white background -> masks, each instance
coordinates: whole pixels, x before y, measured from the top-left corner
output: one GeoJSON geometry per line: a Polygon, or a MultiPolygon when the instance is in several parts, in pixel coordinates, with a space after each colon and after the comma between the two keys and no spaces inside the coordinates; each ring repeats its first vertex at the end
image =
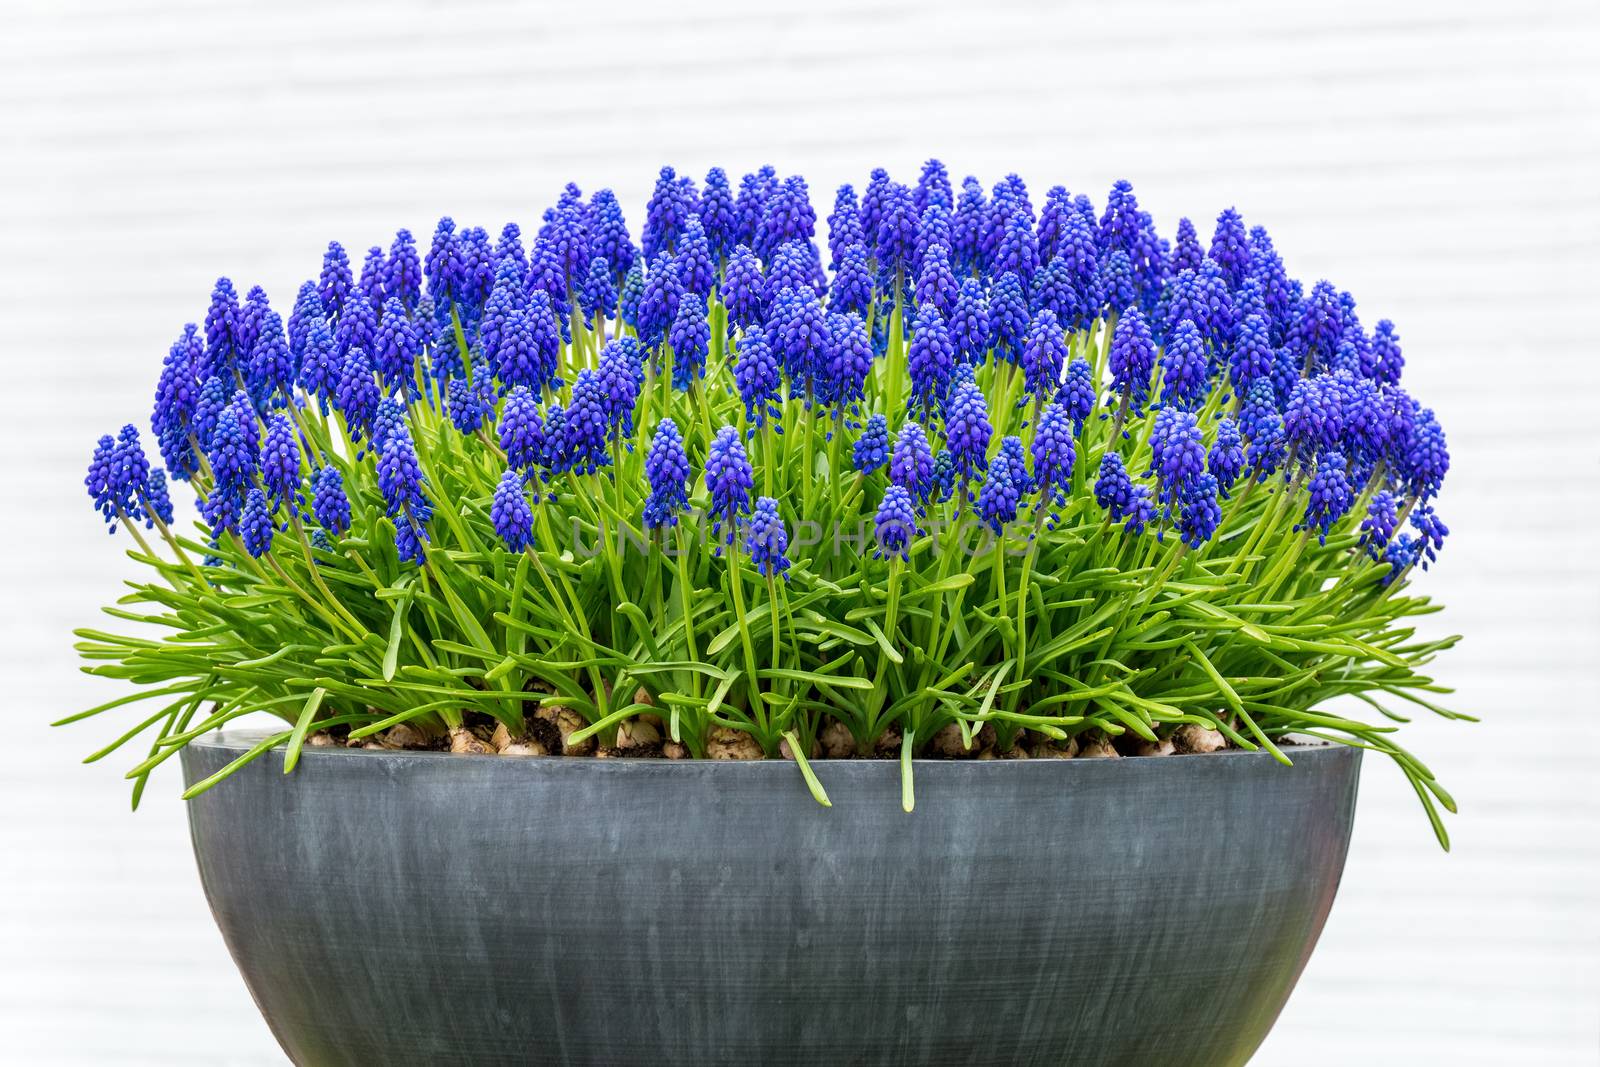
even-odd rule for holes
{"type": "Polygon", "coordinates": [[[285,310],[331,236],[359,255],[405,224],[425,242],[439,213],[495,230],[509,218],[530,229],[566,180],[615,187],[635,228],[657,166],[668,161],[699,177],[714,162],[736,177],[764,161],[805,174],[824,213],[834,185],[882,164],[908,182],[929,153],[986,183],[1016,169],[1039,198],[1056,181],[1095,197],[1126,175],[1167,234],[1182,213],[1201,225],[1230,203],[1271,231],[1292,272],[1352,289],[1369,323],[1386,314],[1400,325],[1412,389],[1441,412],[1455,463],[1440,509],[1454,533],[1427,586],[1451,606],[1429,625],[1470,635],[1438,669],[1484,726],[1419,720],[1406,736],[1462,801],[1452,855],[1440,853],[1398,772],[1369,759],[1349,870],[1322,942],[1259,1064],[1594,1064],[1600,1061],[1600,822],[1593,667],[1600,630],[1596,286],[1600,281],[1600,14],[1592,0],[1481,6],[1451,0],[1318,3],[1022,5],[988,0],[947,10],[917,0],[814,0],[806,5],[666,3],[613,12],[595,4],[401,3],[6,0],[0,12],[0,343],[6,382],[0,570],[5,741],[0,795],[0,1060],[17,1063],[269,1064],[283,1061],[214,932],[197,884],[173,773],[155,781],[143,810],[130,816],[120,766],[76,764],[129,719],[51,731],[45,722],[117,692],[76,673],[69,628],[92,623],[130,568],[89,509],[80,478],[95,436],[146,418],[158,364],[184,322],[202,315],[215,276],[264,286],[285,310]]]}

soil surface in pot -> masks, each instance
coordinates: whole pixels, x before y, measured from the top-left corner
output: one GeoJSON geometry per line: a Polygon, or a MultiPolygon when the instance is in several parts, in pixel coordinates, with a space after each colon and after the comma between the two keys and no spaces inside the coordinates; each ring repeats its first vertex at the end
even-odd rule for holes
{"type": "MultiPolygon", "coordinates": [[[[569,738],[588,724],[575,712],[565,707],[539,707],[527,720],[526,730],[518,736],[492,717],[468,713],[462,727],[432,736],[407,723],[374,736],[352,739],[346,726],[309,734],[304,744],[311,747],[344,747],[377,750],[445,751],[467,756],[690,759],[688,746],[668,738],[661,718],[647,713],[621,724],[612,745],[601,745],[593,735],[572,743],[569,738]]],[[[1128,732],[1113,738],[1095,729],[1061,741],[1027,730],[1020,732],[1009,748],[1001,749],[994,728],[986,724],[973,734],[969,748],[958,726],[949,724],[920,746],[916,756],[925,759],[1064,759],[1154,757],[1227,751],[1232,747],[1222,732],[1192,724],[1184,724],[1153,742],[1128,732]]],[[[903,736],[894,728],[881,737],[870,754],[862,754],[844,723],[827,718],[807,754],[809,759],[899,759],[903,736]]],[[[746,732],[718,727],[707,740],[707,757],[714,760],[753,760],[765,758],[758,742],[746,732]]],[[[783,759],[794,759],[786,740],[779,749],[783,759]]]]}

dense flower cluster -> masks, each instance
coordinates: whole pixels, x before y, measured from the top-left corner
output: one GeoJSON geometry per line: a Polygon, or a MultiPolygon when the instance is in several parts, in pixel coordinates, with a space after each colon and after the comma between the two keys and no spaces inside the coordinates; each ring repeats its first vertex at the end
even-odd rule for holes
{"type": "MultiPolygon", "coordinates": [[[[691,391],[715,358],[732,376],[751,431],[784,416],[786,398],[819,399],[855,412],[890,344],[900,344],[905,378],[904,409],[873,411],[849,441],[853,467],[867,475],[883,466],[920,509],[940,494],[936,465],[953,481],[982,483],[985,521],[1002,526],[1026,509],[1064,505],[1082,425],[1099,410],[1123,431],[1122,466],[1107,452],[1096,458],[1107,517],[1141,530],[1149,497],[1196,548],[1214,534],[1205,497],[1231,498],[1241,477],[1281,476],[1307,488],[1303,523],[1324,538],[1360,498],[1370,510],[1361,537],[1378,559],[1396,532],[1386,501],[1408,512],[1436,496],[1450,462],[1437,418],[1402,390],[1399,336],[1388,319],[1364,330],[1350,297],[1323,280],[1305,288],[1288,277],[1268,237],[1225,209],[1207,246],[1185,218],[1170,246],[1158,238],[1128,183],[1115,185],[1103,211],[1055,186],[1035,215],[1022,180],[1010,176],[988,195],[970,178],[955,197],[943,166],[932,160],[913,189],[875,171],[863,197],[843,185],[827,218],[829,278],[805,181],[764,170],[732,188],[718,167],[703,186],[664,167],[646,209],[642,248],[633,246],[617,197],[602,189],[587,200],[570,185],[528,247],[514,224],[491,243],[486,231],[440,220],[425,258],[407,230],[367,252],[358,274],[340,243],[330,242],[318,277],[302,286],[286,321],[256,287],[241,302],[231,281],[219,278],[201,326],[186,326],[163,364],[150,426],[168,472],[151,471],[135,434],[97,448],[88,488],[107,520],[155,521],[155,476],[194,481],[213,541],[237,533],[262,550],[268,530],[298,516],[336,537],[349,522],[332,502],[336,439],[307,436],[303,411],[331,415],[351,444],[375,451],[378,488],[403,555],[422,561],[432,513],[407,416],[433,404],[468,438],[490,423],[507,465],[534,480],[607,467],[613,441],[631,443],[646,368],[691,391]],[[993,392],[960,368],[993,360],[1017,364],[1038,416],[1027,436],[1039,473],[997,459],[1000,434],[992,419],[993,392]],[[1131,423],[1156,397],[1147,483],[1130,476],[1131,423]],[[576,334],[606,330],[613,317],[638,333],[607,344],[595,371],[578,365],[576,334]],[[379,440],[383,397],[400,400],[399,430],[379,440]]],[[[749,510],[743,446],[722,434],[706,457],[712,516],[735,526],[749,510]]],[[[646,526],[662,526],[686,504],[672,430],[656,450],[646,526]]],[[[527,544],[519,510],[500,492],[512,547],[527,544]]]]}
{"type": "MultiPolygon", "coordinates": [[[[862,734],[999,708],[1003,715],[1065,678],[1084,691],[1055,706],[1076,730],[1154,727],[1175,708],[1211,717],[1230,700],[1195,696],[1213,676],[1138,667],[1107,650],[1117,640],[1133,658],[1230,619],[1283,657],[1328,653],[1273,614],[1250,623],[1161,603],[1154,588],[1179,572],[1260,605],[1302,579],[1359,581],[1375,604],[1436,558],[1447,533],[1434,508],[1451,460],[1438,416],[1406,392],[1399,332],[1387,319],[1364,325],[1353,297],[1326,280],[1293,279],[1266,232],[1227,208],[1209,236],[1186,219],[1165,239],[1126,181],[1099,205],[1058,185],[1040,195],[1014,174],[987,188],[931,160],[911,184],[875,169],[864,184],[839,186],[821,217],[805,180],[764,167],[735,181],[715,167],[701,181],[663,166],[633,232],[614,193],[567,186],[534,226],[486,229],[443,218],[420,245],[408,229],[354,257],[335,241],[288,304],[221,277],[161,363],[148,428],[164,469],[151,466],[135,426],[97,441],[84,485],[112,528],[156,529],[183,566],[173,573],[243,592],[286,590],[301,618],[333,627],[323,646],[351,650],[358,678],[397,686],[370,708],[450,717],[440,691],[514,719],[504,687],[537,684],[606,729],[633,692],[670,693],[673,720],[743,724],[776,752],[775,708],[813,710],[860,691],[862,734]],[[175,523],[168,479],[189,482],[198,500],[198,537],[175,523]],[[441,641],[383,644],[404,619],[441,641]],[[1146,701],[1133,683],[1179,677],[1162,703],[1146,701]],[[599,676],[652,660],[623,686],[599,676]],[[981,568],[948,556],[995,547],[981,568]],[[1175,611],[1169,633],[1145,611],[1175,611]],[[1141,602],[1122,580],[1153,583],[1141,602]],[[543,640],[549,664],[523,651],[543,640]]],[[[1245,662],[1218,668],[1248,687],[1279,667],[1245,662]]],[[[322,659],[259,683],[264,698],[285,678],[326,678],[322,659]]],[[[327,708],[357,703],[334,686],[327,708]]],[[[1278,709],[1274,690],[1252,706],[1278,709]]]]}

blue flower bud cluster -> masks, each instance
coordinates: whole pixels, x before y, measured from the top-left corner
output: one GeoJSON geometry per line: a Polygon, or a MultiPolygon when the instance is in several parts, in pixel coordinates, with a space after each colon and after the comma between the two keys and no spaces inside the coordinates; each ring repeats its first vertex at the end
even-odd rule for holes
{"type": "Polygon", "coordinates": [[[990,186],[929,160],[909,185],[881,170],[838,190],[822,223],[804,177],[763,167],[738,179],[713,166],[702,183],[663,166],[642,212],[637,245],[615,193],[567,186],[535,227],[487,229],[440,218],[424,250],[407,228],[355,257],[333,240],[285,316],[263,290],[219,277],[197,322],[183,327],[160,369],[149,423],[163,469],[152,468],[131,426],[95,445],[85,486],[109,523],[169,523],[168,478],[191,482],[213,541],[236,536],[244,551],[263,556],[299,521],[333,546],[363,523],[388,523],[402,559],[424,562],[452,476],[432,485],[436,469],[466,462],[494,475],[474,500],[450,500],[449,521],[485,521],[509,551],[531,549],[540,507],[575,489],[561,479],[595,478],[616,519],[658,532],[677,525],[698,482],[723,546],[741,542],[760,573],[787,576],[788,521],[806,519],[784,495],[752,497],[774,449],[806,479],[848,482],[874,520],[876,552],[901,559],[936,508],[965,509],[998,533],[1025,514],[1053,523],[1080,496],[1130,533],[1172,530],[1194,551],[1213,541],[1246,491],[1295,493],[1291,519],[1322,541],[1348,531],[1373,559],[1428,566],[1445,538],[1434,508],[1451,461],[1440,417],[1405,391],[1399,331],[1387,318],[1364,326],[1353,297],[1326,280],[1294,280],[1267,232],[1227,207],[1208,237],[1186,218],[1164,239],[1128,182],[1116,182],[1102,206],[1052,185],[1036,210],[1027,185],[1013,174],[990,186]],[[737,404],[727,415],[701,418],[723,396],[737,404]],[[638,443],[644,468],[621,464],[638,443]],[[1115,434],[1091,433],[1097,419],[1112,420],[1115,434]]]}

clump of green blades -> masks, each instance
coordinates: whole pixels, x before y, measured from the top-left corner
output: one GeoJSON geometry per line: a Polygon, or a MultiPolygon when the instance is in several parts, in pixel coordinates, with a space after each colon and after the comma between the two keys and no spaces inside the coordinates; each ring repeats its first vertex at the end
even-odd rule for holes
{"type": "MultiPolygon", "coordinates": [[[[1071,495],[1053,514],[1029,512],[997,539],[980,523],[961,489],[931,508],[905,562],[875,558],[871,523],[887,482],[883,469],[863,477],[851,467],[850,446],[867,412],[838,413],[789,397],[776,428],[752,431],[730,374],[738,339],[724,343],[726,311],[712,298],[713,343],[705,378],[688,393],[670,388],[670,350],[645,384],[633,434],[597,473],[561,475],[541,487],[534,549],[512,554],[494,534],[488,505],[506,462],[488,433],[467,439],[454,429],[421,367],[422,396],[406,412],[435,511],[423,567],[398,560],[370,454],[358,458],[337,418],[308,403],[297,414],[309,450],[340,466],[355,514],[349,534],[319,549],[296,518],[264,558],[252,558],[230,534],[214,547],[203,525],[189,536],[158,523],[130,555],[153,572],[106,612],[156,637],[77,630],[88,673],[134,682],[141,689],[62,721],[74,721],[141,700],[161,706],[89,759],[95,760],[145,737],[149,752],[130,772],[136,805],[151,772],[193,738],[261,710],[284,722],[241,759],[186,792],[191,798],[273,747],[287,743],[289,771],[308,732],[343,726],[359,739],[407,722],[436,735],[481,712],[519,734],[538,703],[575,709],[604,744],[627,719],[650,711],[697,757],[716,727],[748,731],[770,757],[786,738],[819,801],[827,772],[803,758],[827,716],[845,724],[865,754],[886,731],[900,731],[908,808],[912,753],[950,723],[969,741],[988,723],[1006,748],[1024,729],[1054,740],[1091,730],[1154,739],[1186,722],[1218,729],[1238,748],[1267,750],[1287,764],[1279,740],[1298,733],[1388,753],[1415,787],[1442,844],[1448,840],[1437,810],[1455,805],[1424,765],[1394,741],[1397,700],[1448,716],[1424,667],[1456,638],[1421,639],[1408,620],[1438,609],[1357,548],[1364,496],[1321,545],[1301,523],[1307,495],[1299,481],[1239,482],[1214,538],[1192,551],[1157,526],[1133,536],[1110,524],[1088,485],[1106,449],[1118,448],[1135,476],[1149,469],[1149,420],[1088,419],[1079,437],[1071,495]],[[789,582],[759,577],[737,543],[729,549],[692,515],[662,536],[643,529],[644,458],[654,427],[669,413],[681,427],[696,476],[692,510],[707,507],[702,471],[709,439],[725,424],[746,432],[758,494],[777,498],[791,539],[789,582]],[[1382,713],[1377,723],[1325,708],[1349,696],[1382,713]]],[[[999,438],[1032,433],[1016,366],[992,358],[976,369],[999,438]]],[[[908,388],[902,309],[895,308],[887,355],[876,360],[865,405],[901,425],[908,388]]],[[[562,379],[595,362],[603,339],[579,320],[563,353],[562,379]]],[[[1070,339],[1103,377],[1111,323],[1100,322],[1070,339]]],[[[1200,413],[1206,427],[1236,402],[1220,381],[1200,413]]]]}

